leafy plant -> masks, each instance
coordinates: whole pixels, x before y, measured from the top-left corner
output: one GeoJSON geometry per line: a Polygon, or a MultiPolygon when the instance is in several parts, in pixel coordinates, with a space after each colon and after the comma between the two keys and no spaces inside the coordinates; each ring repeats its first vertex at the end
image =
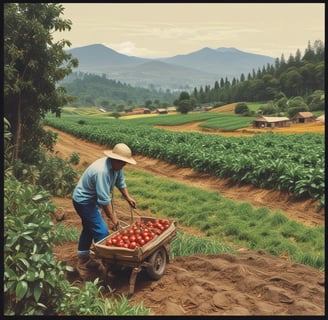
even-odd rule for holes
{"type": "Polygon", "coordinates": [[[68,162],[75,165],[79,164],[80,158],[80,154],[77,152],[73,152],[70,156],[68,160],[68,162]]]}
{"type": "Polygon", "coordinates": [[[65,280],[65,271],[71,271],[70,267],[56,261],[53,255],[51,246],[53,235],[53,224],[50,218],[50,213],[54,208],[49,199],[49,194],[38,187],[22,184],[14,178],[5,178],[4,199],[4,208],[6,213],[4,217],[5,230],[4,239],[4,304],[5,314],[10,315],[36,315],[53,314],[57,303],[61,297],[62,293],[59,282],[65,280]]]}

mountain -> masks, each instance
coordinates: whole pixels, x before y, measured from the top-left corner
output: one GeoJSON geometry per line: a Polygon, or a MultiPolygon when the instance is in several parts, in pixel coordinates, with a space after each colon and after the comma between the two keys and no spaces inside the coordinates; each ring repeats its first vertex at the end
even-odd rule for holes
{"type": "Polygon", "coordinates": [[[263,55],[247,53],[233,48],[224,48],[212,49],[207,47],[197,51],[183,55],[179,55],[169,58],[163,59],[165,62],[209,72],[227,76],[228,78],[235,77],[240,77],[241,73],[247,74],[252,72],[252,69],[256,69],[261,68],[268,63],[272,64],[275,59],[271,57],[263,55]]]}
{"type": "Polygon", "coordinates": [[[249,53],[238,50],[234,48],[220,48],[216,49],[206,48],[187,54],[164,58],[153,59],[143,58],[121,54],[112,49],[100,44],[94,44],[68,50],[66,51],[79,60],[79,66],[76,71],[98,74],[106,74],[107,78],[120,81],[135,86],[149,87],[150,86],[163,89],[175,89],[181,87],[189,87],[191,88],[208,85],[212,86],[214,82],[227,77],[230,81],[234,77],[238,79],[243,72],[246,77],[254,69],[256,70],[274,62],[274,58],[267,56],[249,53]]]}

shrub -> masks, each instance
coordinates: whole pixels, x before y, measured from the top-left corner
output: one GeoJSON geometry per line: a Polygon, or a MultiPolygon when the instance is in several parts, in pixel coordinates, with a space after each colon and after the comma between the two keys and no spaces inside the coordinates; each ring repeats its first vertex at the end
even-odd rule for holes
{"type": "Polygon", "coordinates": [[[62,291],[59,283],[65,279],[65,271],[72,270],[68,266],[56,261],[53,255],[51,246],[53,235],[53,224],[50,218],[50,212],[55,208],[49,201],[49,194],[38,187],[31,185],[24,185],[12,177],[5,179],[4,198],[4,207],[5,211],[4,220],[5,227],[4,242],[4,311],[6,315],[38,315],[53,314],[57,304],[62,295],[62,291]]]}
{"type": "Polygon", "coordinates": [[[235,107],[235,113],[238,114],[248,114],[249,112],[249,108],[246,103],[238,103],[235,107]]]}

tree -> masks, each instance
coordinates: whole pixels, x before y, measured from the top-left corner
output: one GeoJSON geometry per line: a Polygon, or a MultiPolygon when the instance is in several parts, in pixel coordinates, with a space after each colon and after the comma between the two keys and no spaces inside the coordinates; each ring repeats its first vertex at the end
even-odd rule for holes
{"type": "Polygon", "coordinates": [[[177,106],[177,111],[183,113],[181,114],[186,114],[190,111],[192,111],[195,106],[195,100],[190,98],[189,92],[183,91],[180,94],[179,99],[178,99],[174,101],[174,105],[177,106]]]}
{"type": "Polygon", "coordinates": [[[60,19],[64,9],[62,5],[53,3],[4,3],[4,115],[11,124],[15,147],[14,154],[14,159],[20,159],[26,162],[36,162],[40,146],[45,145],[49,142],[49,135],[41,128],[41,121],[48,111],[60,116],[62,106],[70,100],[64,88],[56,83],[72,72],[72,68],[78,66],[78,61],[69,54],[65,53],[63,47],[72,45],[68,40],[53,41],[53,32],[71,30],[71,21],[60,19]]]}
{"type": "Polygon", "coordinates": [[[238,103],[235,107],[235,114],[248,114],[249,112],[249,108],[246,103],[240,102],[242,103],[238,103]]]}

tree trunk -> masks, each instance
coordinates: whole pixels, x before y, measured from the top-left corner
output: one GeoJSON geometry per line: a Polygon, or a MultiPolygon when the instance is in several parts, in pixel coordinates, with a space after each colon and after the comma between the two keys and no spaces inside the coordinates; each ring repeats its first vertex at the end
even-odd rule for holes
{"type": "Polygon", "coordinates": [[[17,120],[16,127],[17,129],[15,135],[14,153],[13,157],[14,161],[18,159],[19,155],[21,138],[22,125],[21,118],[21,94],[19,94],[19,97],[17,109],[17,120]]]}

